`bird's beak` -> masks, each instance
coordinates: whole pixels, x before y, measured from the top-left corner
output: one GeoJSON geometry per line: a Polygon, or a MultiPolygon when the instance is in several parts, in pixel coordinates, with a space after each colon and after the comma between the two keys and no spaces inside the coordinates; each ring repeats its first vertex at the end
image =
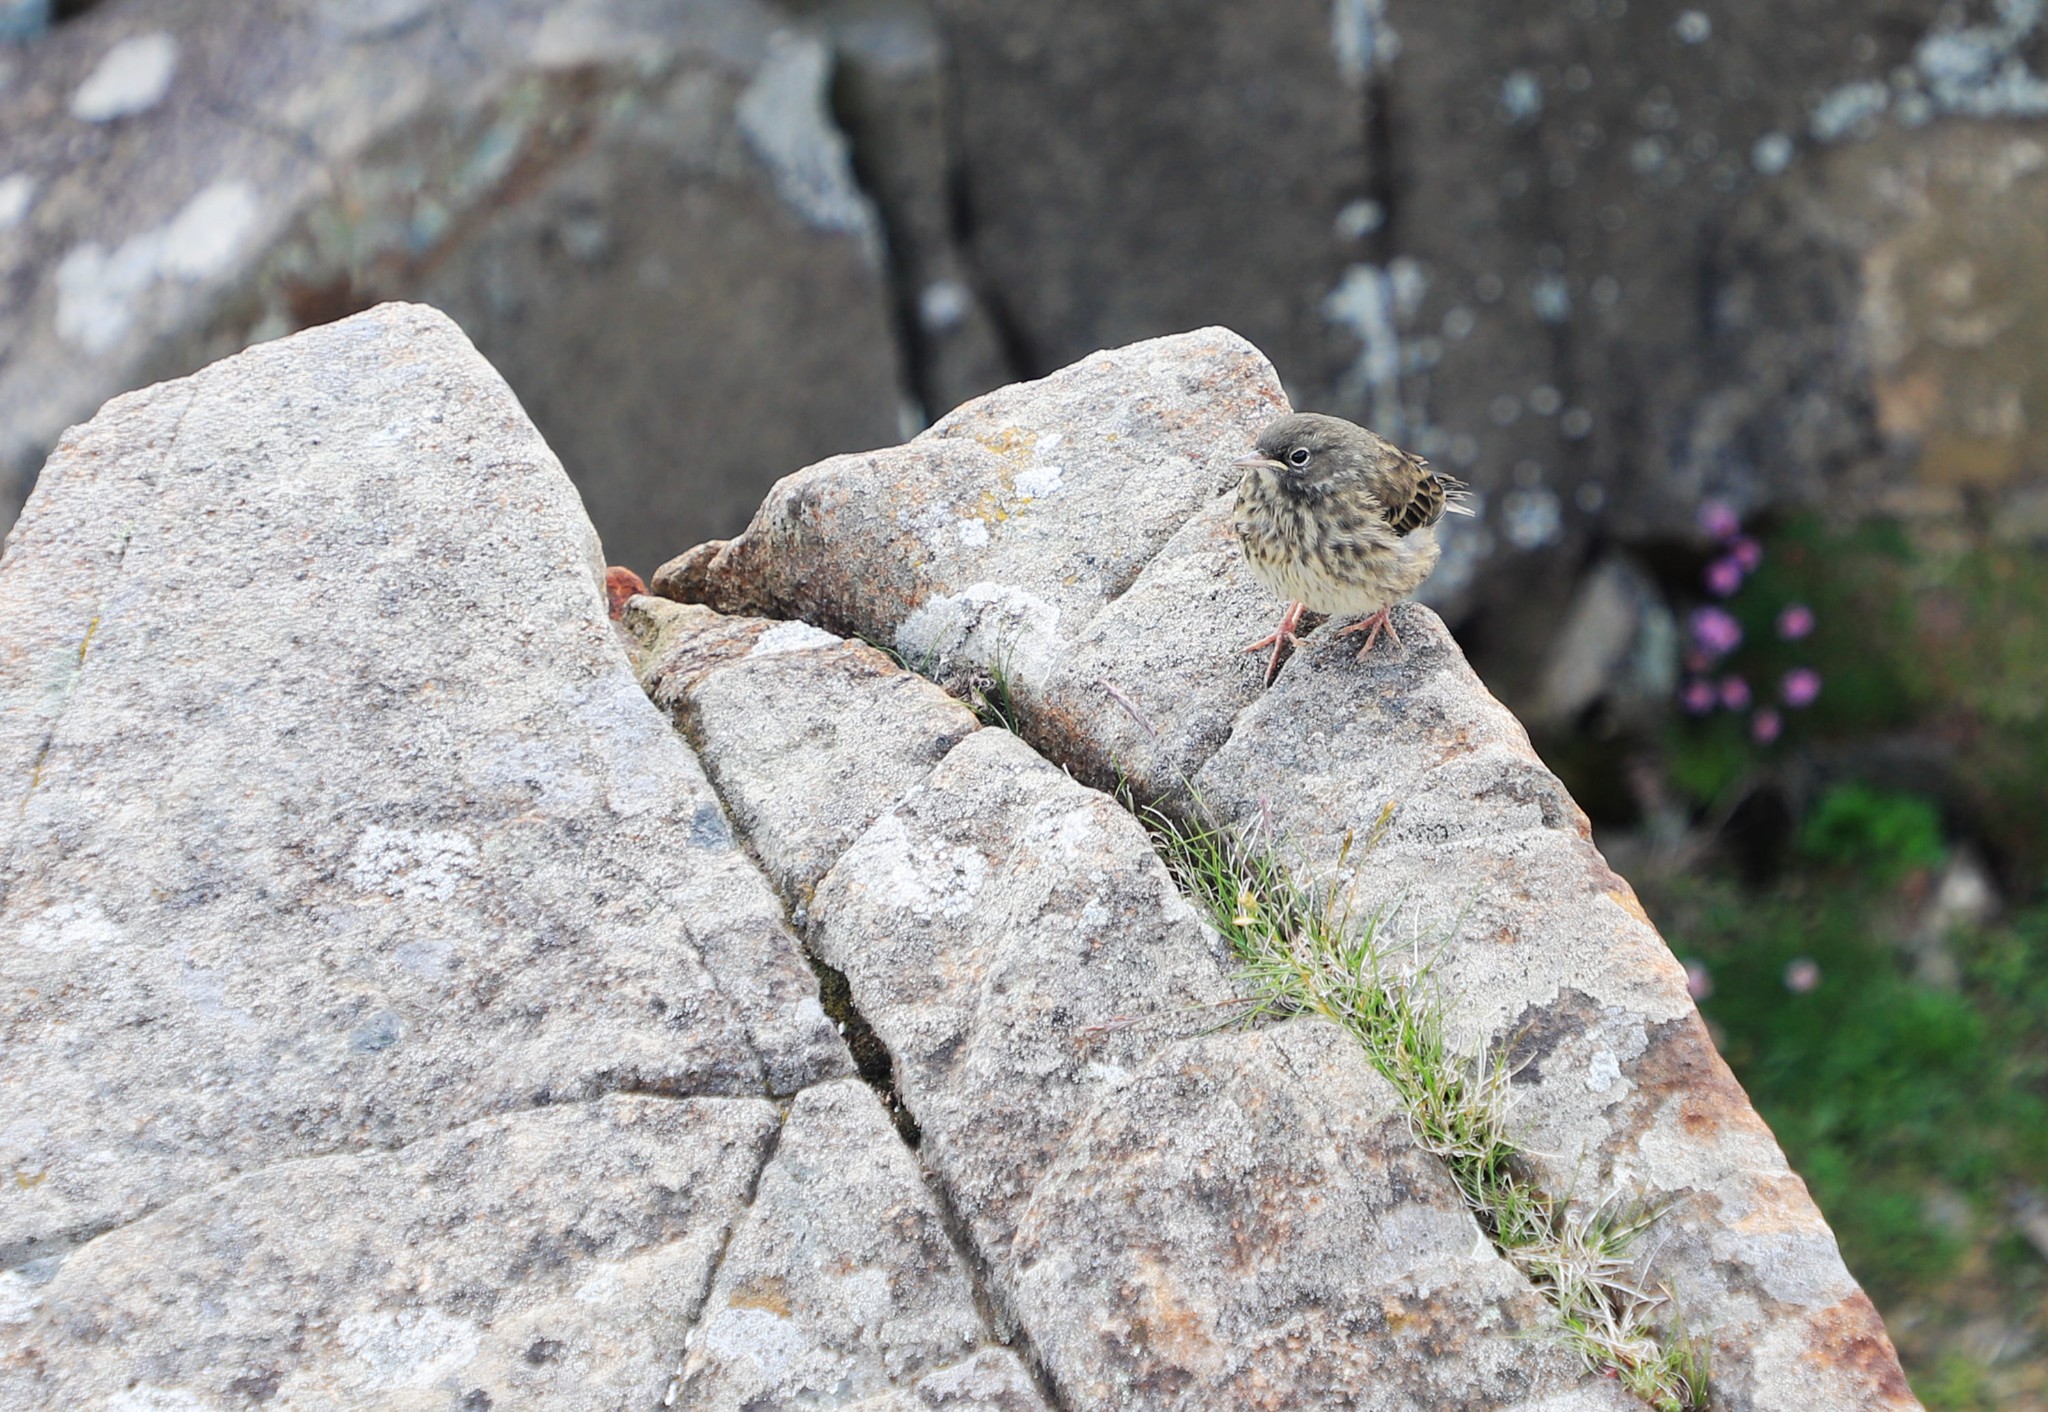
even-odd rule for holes
{"type": "Polygon", "coordinates": [[[1232,464],[1239,468],[1249,468],[1261,466],[1265,466],[1284,471],[1286,469],[1282,463],[1257,454],[1236,459],[1232,464]]]}

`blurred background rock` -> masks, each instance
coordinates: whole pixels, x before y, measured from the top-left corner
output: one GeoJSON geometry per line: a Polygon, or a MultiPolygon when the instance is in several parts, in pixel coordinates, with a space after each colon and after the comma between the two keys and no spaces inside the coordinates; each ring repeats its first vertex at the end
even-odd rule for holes
{"type": "Polygon", "coordinates": [[[114,394],[392,297],[446,308],[506,375],[581,487],[612,559],[646,571],[693,542],[737,531],[774,479],[830,454],[894,443],[966,398],[1111,345],[1214,322],[1233,326],[1272,356],[1297,405],[1360,418],[1473,483],[1483,513],[1455,527],[1431,593],[1494,690],[1521,713],[1681,952],[1727,1053],[1823,1204],[1933,1406],[2048,1407],[2048,911],[2048,790],[2048,25],[2041,0],[1564,0],[1538,7],[1484,0],[494,0],[0,0],[0,527],[10,522],[56,436],[114,394]]]}

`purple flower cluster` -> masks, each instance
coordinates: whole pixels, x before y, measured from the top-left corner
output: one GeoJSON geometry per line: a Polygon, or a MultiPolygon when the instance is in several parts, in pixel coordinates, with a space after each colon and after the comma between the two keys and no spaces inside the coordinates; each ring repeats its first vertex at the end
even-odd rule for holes
{"type": "MultiPolygon", "coordinates": [[[[1679,690],[1680,705],[1689,713],[1701,717],[1718,709],[1740,714],[1751,710],[1756,698],[1746,677],[1718,671],[1743,642],[1743,630],[1734,616],[1722,607],[1710,605],[1695,609],[1687,619],[1686,677],[1679,690]]],[[[1739,514],[1724,501],[1706,501],[1699,513],[1700,526],[1719,543],[1719,555],[1709,563],[1704,575],[1705,588],[1717,599],[1731,598],[1762,562],[1763,549],[1756,540],[1743,534],[1739,514]]],[[[1786,673],[1779,684],[1778,702],[1787,709],[1804,709],[1820,695],[1821,677],[1813,668],[1801,666],[1786,673]]],[[[1816,616],[1808,605],[1793,602],[1780,610],[1775,623],[1777,637],[1787,642],[1806,639],[1816,627],[1816,616]]],[[[1761,706],[1750,717],[1750,736],[1760,744],[1771,744],[1783,733],[1784,719],[1775,706],[1761,706]]]]}

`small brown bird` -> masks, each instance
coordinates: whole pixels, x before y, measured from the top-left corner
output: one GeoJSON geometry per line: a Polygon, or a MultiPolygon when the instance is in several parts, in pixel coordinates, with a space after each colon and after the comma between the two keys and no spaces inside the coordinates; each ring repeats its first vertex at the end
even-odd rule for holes
{"type": "Polygon", "coordinates": [[[1412,593],[1427,578],[1441,555],[1433,528],[1446,511],[1469,514],[1462,485],[1363,427],[1333,416],[1303,413],[1280,417],[1260,431],[1256,453],[1234,463],[1243,469],[1235,510],[1235,527],[1252,573],[1290,604],[1275,632],[1244,650],[1274,649],[1266,677],[1270,683],[1305,611],[1365,615],[1338,635],[1368,632],[1359,660],[1368,655],[1383,631],[1398,645],[1389,615],[1391,605],[1412,593]]]}

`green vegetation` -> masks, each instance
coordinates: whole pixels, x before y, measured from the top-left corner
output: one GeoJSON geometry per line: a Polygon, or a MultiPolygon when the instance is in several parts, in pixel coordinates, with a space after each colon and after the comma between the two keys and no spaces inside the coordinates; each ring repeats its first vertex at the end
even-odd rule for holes
{"type": "Polygon", "coordinates": [[[1704,1344],[1659,1331],[1655,1320],[1669,1300],[1639,1287],[1630,1251],[1656,1213],[1573,1209],[1529,1181],[1507,1132],[1511,1074],[1502,1059],[1456,1055],[1446,1041],[1443,1007],[1424,957],[1404,967],[1381,939],[1385,914],[1358,915],[1335,883],[1319,888],[1301,882],[1267,847],[1211,822],[1184,823],[1151,808],[1137,810],[1183,891],[1208,913],[1241,958],[1251,991],[1245,1019],[1298,1014],[1322,1015],[1350,1032],[1402,1098],[1418,1143],[1443,1161],[1462,1196],[1499,1251],[1525,1273],[1555,1306],[1570,1340],[1592,1369],[1609,1372],[1659,1412],[1689,1412],[1706,1406],[1707,1372],[1704,1344]]]}
{"type": "Polygon", "coordinates": [[[1701,1003],[1726,1057],[1813,1192],[1854,1270],[1883,1310],[1920,1397],[1943,1411],[2048,1404],[2048,1363],[2017,1348],[2048,1344],[2048,1249],[2024,1232],[2017,1211],[2048,1209],[2048,786],[2048,555],[1964,525],[1906,528],[1880,519],[1849,527],[1802,515],[1763,533],[1761,563],[1722,606],[1739,628],[1739,645],[1711,670],[1739,675],[1765,703],[1793,670],[1809,669],[1824,686],[1806,708],[1782,712],[1783,731],[1761,740],[1753,719],[1724,709],[1673,719],[1658,739],[1559,754],[1583,800],[1626,797],[1621,781],[1580,779],[1586,761],[1651,758],[1694,827],[1690,844],[1661,852],[1667,866],[1631,870],[1669,941],[1712,987],[1701,1003]],[[1921,920],[1956,839],[1993,860],[2012,907],[1994,925],[1941,928],[1921,920]],[[1781,617],[1794,604],[1809,614],[1809,631],[1788,636],[1781,617]]]}
{"type": "Polygon", "coordinates": [[[1831,1223],[1849,1265],[1892,1319],[1922,1397],[1934,1408],[1991,1407],[1984,1370],[1938,1336],[1974,1312],[2039,1311],[2048,1273],[2011,1224],[2012,1202],[2048,1182],[2048,908],[2024,913],[2006,924],[1930,939],[1906,934],[1943,852],[1937,812],[1924,798],[1846,784],[1821,797],[1800,831],[1796,862],[1773,886],[1749,891],[1727,877],[1655,882],[1645,895],[1671,943],[1712,985],[1702,1005],[1724,1053],[1831,1223]],[[1916,978],[1910,941],[1944,948],[1958,979],[1952,987],[1916,978]]]}

